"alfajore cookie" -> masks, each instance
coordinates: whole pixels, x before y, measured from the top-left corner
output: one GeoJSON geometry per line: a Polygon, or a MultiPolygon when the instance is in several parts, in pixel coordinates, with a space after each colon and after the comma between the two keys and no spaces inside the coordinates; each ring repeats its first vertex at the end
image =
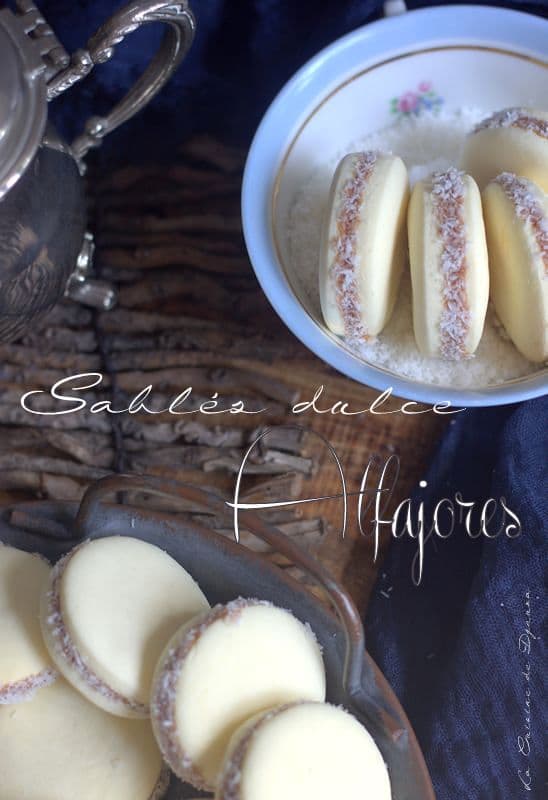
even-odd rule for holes
{"type": "Polygon", "coordinates": [[[230,738],[239,725],[255,714],[278,704],[304,699],[322,701],[325,697],[325,672],[320,648],[311,630],[289,612],[264,601],[239,599],[224,605],[216,606],[199,620],[184,627],[172,638],[159,662],[154,679],[151,707],[153,728],[165,760],[179,777],[200,789],[214,790],[230,738]]]}
{"type": "Polygon", "coordinates": [[[51,684],[55,679],[57,674],[42,638],[39,621],[40,596],[48,580],[50,566],[43,557],[0,543],[0,704],[11,704],[30,699],[36,690],[51,684]]]}
{"type": "Polygon", "coordinates": [[[342,798],[370,800],[390,800],[391,794],[389,775],[380,751],[369,733],[355,718],[342,709],[327,704],[306,702],[275,708],[246,722],[234,735],[229,746],[214,800],[327,800],[342,798]]]}
{"type": "Polygon", "coordinates": [[[408,229],[413,305],[413,325],[417,346],[423,355],[457,361],[471,357],[477,348],[483,332],[489,293],[489,275],[488,256],[480,193],[473,178],[454,168],[437,173],[427,180],[418,182],[413,189],[408,211],[408,229]]]}
{"type": "Polygon", "coordinates": [[[88,701],[60,676],[54,684],[43,689],[29,702],[11,706],[0,706],[0,799],[5,800],[111,800],[161,800],[169,781],[168,772],[164,767],[148,721],[123,719],[106,713],[88,701]]]}
{"type": "Polygon", "coordinates": [[[407,170],[400,157],[373,151],[368,151],[346,155],[336,169],[331,188],[322,231],[319,274],[321,306],[326,325],[335,333],[357,344],[370,340],[382,331],[392,313],[405,260],[405,218],[409,194],[407,170]]]}
{"type": "Polygon", "coordinates": [[[489,182],[503,172],[509,172],[536,182],[544,191],[548,193],[548,110],[520,108],[509,108],[495,113],[478,124],[467,138],[462,159],[462,168],[473,176],[482,191],[489,182]]]}
{"type": "Polygon", "coordinates": [[[532,362],[545,362],[548,358],[548,196],[537,186],[530,181],[510,173],[503,173],[486,186],[483,195],[485,219],[490,258],[491,286],[491,296],[496,313],[517,349],[532,362]]]}
{"type": "Polygon", "coordinates": [[[136,538],[116,536],[88,541],[76,547],[55,566],[42,598],[41,611],[42,630],[47,647],[60,673],[92,702],[111,713],[129,717],[148,717],[151,682],[156,663],[166,643],[181,624],[209,608],[208,602],[197,584],[184,568],[160,548],[136,538]]]}

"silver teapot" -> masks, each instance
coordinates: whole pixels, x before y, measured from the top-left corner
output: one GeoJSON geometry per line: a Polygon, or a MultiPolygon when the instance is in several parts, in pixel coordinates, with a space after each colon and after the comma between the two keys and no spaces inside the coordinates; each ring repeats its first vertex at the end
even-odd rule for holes
{"type": "Polygon", "coordinates": [[[94,242],[87,230],[83,180],[84,158],[90,148],[98,146],[104,137],[144,107],[166,82],[182,60],[193,40],[195,22],[186,0],[136,0],[115,13],[92,37],[85,48],[68,55],[35,5],[29,0],[16,0],[13,10],[0,7],[0,340],[8,341],[18,337],[65,294],[90,305],[105,309],[111,308],[116,299],[112,288],[88,277],[94,242]],[[70,144],[61,138],[48,120],[48,103],[90,73],[95,65],[110,60],[117,44],[143,24],[163,21],[167,26],[160,48],[141,77],[108,116],[89,118],[82,134],[70,144]]]}

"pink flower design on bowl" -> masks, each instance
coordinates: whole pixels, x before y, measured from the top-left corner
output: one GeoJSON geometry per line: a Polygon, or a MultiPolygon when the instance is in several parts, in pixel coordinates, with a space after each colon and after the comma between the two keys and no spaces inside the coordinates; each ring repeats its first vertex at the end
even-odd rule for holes
{"type": "Polygon", "coordinates": [[[426,80],[422,80],[418,85],[416,91],[409,90],[405,92],[398,97],[393,97],[390,102],[390,109],[392,114],[398,117],[418,116],[424,112],[437,114],[445,101],[433,88],[433,82],[426,80]]]}
{"type": "Polygon", "coordinates": [[[417,94],[411,91],[407,91],[399,98],[398,105],[398,110],[403,113],[410,113],[414,111],[417,107],[419,99],[417,94]]]}

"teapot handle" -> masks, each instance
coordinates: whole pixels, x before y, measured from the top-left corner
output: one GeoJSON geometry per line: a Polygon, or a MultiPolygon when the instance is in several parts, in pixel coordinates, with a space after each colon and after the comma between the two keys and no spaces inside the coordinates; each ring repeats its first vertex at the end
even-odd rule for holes
{"type": "Polygon", "coordinates": [[[83,158],[90,148],[99,146],[103,138],[143,108],[164,85],[179,65],[191,46],[195,31],[195,20],[186,0],[136,0],[118,11],[103,24],[88,42],[86,49],[78,50],[73,54],[69,65],[56,74],[48,83],[47,92],[50,101],[89,74],[95,65],[106,62],[113,56],[116,45],[123,41],[125,37],[146,23],[164,22],[167,26],[161,45],[145,71],[125,96],[108,115],[102,117],[92,116],[85,124],[84,132],[74,140],[71,146],[74,156],[79,160],[83,158]]]}

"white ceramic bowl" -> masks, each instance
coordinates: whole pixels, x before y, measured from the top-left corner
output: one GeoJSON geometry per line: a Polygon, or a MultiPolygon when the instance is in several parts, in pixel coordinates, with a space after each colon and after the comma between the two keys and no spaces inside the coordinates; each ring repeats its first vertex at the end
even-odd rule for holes
{"type": "Polygon", "coordinates": [[[282,89],[262,120],[249,152],[243,183],[242,208],[245,239],[258,280],[276,311],[297,337],[319,357],[349,377],[381,391],[391,386],[395,395],[429,403],[446,400],[458,406],[493,405],[519,401],[546,393],[548,385],[548,370],[541,368],[523,377],[488,386],[460,389],[416,380],[371,364],[353,353],[327,329],[317,308],[313,307],[292,275],[284,224],[299,187],[320,163],[330,161],[353,141],[389,125],[396,116],[422,103],[420,86],[430,83],[424,104],[443,98],[444,108],[476,107],[489,111],[511,106],[548,107],[548,22],[533,16],[507,10],[477,6],[446,6],[405,13],[367,25],[333,43],[308,62],[282,89]]]}

